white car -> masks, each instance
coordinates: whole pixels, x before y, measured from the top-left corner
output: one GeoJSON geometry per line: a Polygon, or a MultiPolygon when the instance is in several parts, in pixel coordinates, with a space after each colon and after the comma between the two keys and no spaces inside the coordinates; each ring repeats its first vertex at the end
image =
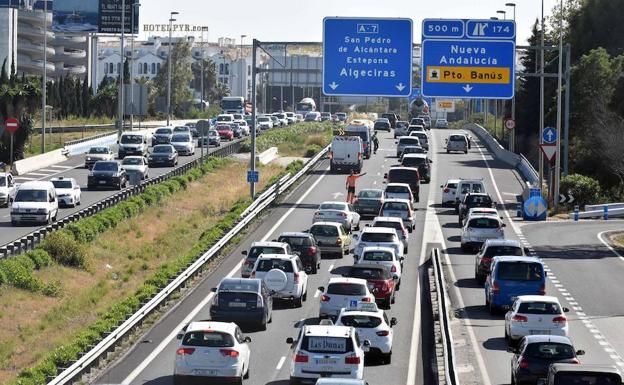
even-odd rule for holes
{"type": "Polygon", "coordinates": [[[122,168],[126,170],[127,174],[133,173],[137,173],[141,176],[141,180],[149,179],[149,170],[148,163],[146,158],[141,156],[127,156],[122,160],[121,164],[122,168]]]}
{"type": "Polygon", "coordinates": [[[409,123],[405,121],[397,121],[394,130],[394,139],[398,138],[396,137],[404,136],[408,135],[409,131],[408,132],[409,123]]]}
{"type": "Polygon", "coordinates": [[[429,151],[429,139],[427,135],[424,131],[411,131],[409,136],[412,137],[417,137],[419,140],[421,148],[422,146],[425,150],[429,151]]]}
{"type": "Polygon", "coordinates": [[[217,380],[221,378],[230,380],[236,378],[240,384],[244,378],[248,378],[251,352],[248,344],[252,341],[249,337],[244,337],[239,327],[234,323],[198,321],[190,323],[177,337],[181,341],[176,351],[174,367],[173,380],[173,385],[185,385],[196,380],[217,380]]]}
{"type": "Polygon", "coordinates": [[[386,199],[380,210],[380,216],[389,217],[398,217],[402,219],[405,225],[409,232],[413,231],[415,227],[415,217],[413,209],[413,203],[411,200],[403,199],[386,199]]]}
{"type": "Polygon", "coordinates": [[[396,284],[396,290],[399,290],[401,282],[402,269],[404,257],[397,257],[393,248],[383,247],[365,247],[361,255],[355,264],[374,264],[384,266],[393,278],[396,284]]]}
{"type": "Polygon", "coordinates": [[[90,148],[85,157],[85,168],[91,169],[97,161],[110,161],[114,160],[114,154],[110,147],[106,146],[95,146],[90,148]]]}
{"type": "Polygon", "coordinates": [[[469,149],[469,141],[466,135],[462,134],[451,134],[446,141],[446,153],[455,152],[463,152],[467,154],[469,149]]]}
{"type": "Polygon", "coordinates": [[[404,148],[408,146],[420,146],[420,142],[418,138],[416,137],[407,136],[403,136],[398,138],[398,141],[394,143],[397,144],[396,151],[396,157],[399,158],[402,154],[404,148]]]}
{"type": "Polygon", "coordinates": [[[479,207],[476,207],[469,209],[467,215],[464,216],[461,225],[462,226],[472,217],[470,216],[483,215],[488,215],[502,219],[503,218],[499,216],[498,210],[495,208],[479,207]]]}
{"type": "Polygon", "coordinates": [[[175,149],[179,155],[190,155],[188,156],[194,155],[195,151],[195,145],[192,137],[190,133],[174,133],[170,143],[175,149]]]}
{"type": "Polygon", "coordinates": [[[364,302],[375,303],[375,296],[370,292],[366,280],[358,278],[334,277],[329,280],[327,287],[322,286],[317,289],[321,292],[320,299],[319,318],[336,317],[342,308],[356,305],[360,302],[364,302]]]}
{"type": "Polygon", "coordinates": [[[244,136],[246,136],[250,135],[250,128],[246,121],[243,119],[239,120],[236,120],[232,123],[237,123],[242,132],[244,136]]]}
{"type": "Polygon", "coordinates": [[[308,276],[305,271],[304,266],[297,255],[269,254],[262,254],[257,259],[250,277],[264,280],[267,286],[272,292],[273,298],[292,299],[295,307],[301,307],[303,302],[307,300],[308,276]]]}
{"type": "Polygon", "coordinates": [[[393,228],[396,232],[404,247],[403,249],[404,253],[408,253],[409,237],[409,233],[404,224],[401,218],[393,217],[375,217],[370,227],[380,227],[393,228]]]}
{"type": "Polygon", "coordinates": [[[342,224],[344,228],[348,231],[358,230],[360,226],[360,216],[351,204],[345,202],[329,201],[320,204],[318,209],[314,214],[313,219],[313,223],[322,222],[336,222],[342,224]]]}
{"type": "Polygon", "coordinates": [[[367,384],[369,383],[362,379],[350,379],[328,378],[320,378],[316,381],[315,385],[369,385],[367,384]]]}
{"type": "Polygon", "coordinates": [[[58,202],[59,206],[70,207],[74,207],[81,204],[81,189],[77,182],[74,178],[68,178],[61,177],[50,180],[54,186],[58,198],[58,202]]]}
{"type": "Polygon", "coordinates": [[[356,328],[360,338],[370,341],[369,354],[381,357],[384,364],[390,364],[392,355],[393,335],[392,327],[397,324],[397,320],[393,317],[389,321],[387,316],[383,310],[379,309],[375,303],[360,303],[355,307],[343,308],[337,318],[336,326],[350,326],[356,328]]]}
{"type": "Polygon", "coordinates": [[[230,123],[234,121],[235,119],[233,114],[219,114],[216,119],[216,122],[219,123],[230,123]]]}
{"type": "Polygon", "coordinates": [[[537,334],[546,335],[568,336],[569,327],[565,313],[569,311],[567,308],[562,307],[557,297],[548,296],[525,295],[517,297],[510,309],[505,316],[505,339],[509,345],[513,345],[524,336],[537,334]]]}
{"type": "Polygon", "coordinates": [[[267,130],[273,128],[273,123],[271,119],[269,117],[265,116],[260,116],[256,118],[256,123],[259,129],[263,130],[267,130]]]}
{"type": "Polygon", "coordinates": [[[384,195],[386,199],[401,199],[408,200],[412,202],[412,208],[414,205],[413,198],[413,194],[410,185],[406,183],[388,183],[385,188],[384,195]]]}
{"type": "Polygon", "coordinates": [[[448,128],[448,121],[445,119],[437,119],[435,123],[435,128],[446,129],[448,128]]]}
{"type": "Polygon", "coordinates": [[[456,194],[458,185],[461,180],[457,179],[448,179],[445,184],[440,186],[442,190],[442,202],[441,200],[442,205],[456,205],[456,194]]]}
{"type": "Polygon", "coordinates": [[[498,217],[493,217],[489,215],[475,215],[468,220],[462,229],[461,238],[461,250],[464,252],[480,248],[485,241],[489,239],[505,239],[504,228],[507,225],[498,217]]]}
{"type": "Polygon", "coordinates": [[[253,242],[250,247],[249,251],[246,250],[242,252],[244,258],[241,267],[241,274],[242,278],[249,278],[254,269],[255,263],[258,257],[263,254],[280,254],[291,255],[293,254],[289,244],[282,242],[273,242],[253,242]]]}
{"type": "Polygon", "coordinates": [[[293,349],[290,371],[290,384],[300,384],[304,381],[309,381],[323,377],[363,379],[365,352],[369,350],[370,341],[359,339],[355,327],[337,326],[330,324],[322,324],[320,325],[306,325],[301,328],[296,341],[289,337],[286,341],[293,349]]]}
{"type": "Polygon", "coordinates": [[[365,247],[373,246],[382,247],[389,247],[394,248],[397,257],[403,257],[403,244],[397,235],[396,232],[393,228],[377,227],[367,227],[362,230],[360,235],[355,234],[353,237],[357,240],[354,251],[354,258],[357,260],[361,254],[365,247]]]}
{"type": "Polygon", "coordinates": [[[21,184],[19,187],[11,207],[11,224],[15,226],[25,223],[44,223],[51,224],[56,221],[59,209],[55,186],[49,181],[29,181],[21,184]]]}
{"type": "Polygon", "coordinates": [[[0,207],[9,207],[13,200],[15,196],[17,189],[16,185],[13,180],[13,176],[9,173],[0,173],[0,207]]]}

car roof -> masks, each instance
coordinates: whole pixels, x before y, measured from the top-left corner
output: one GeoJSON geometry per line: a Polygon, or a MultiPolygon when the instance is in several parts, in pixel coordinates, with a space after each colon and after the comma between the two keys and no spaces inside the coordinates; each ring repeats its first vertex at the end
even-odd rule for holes
{"type": "Polygon", "coordinates": [[[311,225],[314,226],[320,226],[320,225],[336,227],[341,227],[343,226],[339,223],[335,222],[326,222],[322,221],[320,222],[316,222],[311,225]]]}
{"type": "Polygon", "coordinates": [[[283,242],[279,242],[271,241],[269,242],[253,242],[250,247],[285,247],[287,244],[283,242]]]}
{"type": "Polygon", "coordinates": [[[353,284],[367,285],[367,281],[364,279],[359,278],[339,277],[330,277],[328,284],[352,283],[353,284]]]}
{"type": "Polygon", "coordinates": [[[554,363],[550,365],[550,370],[555,373],[560,371],[571,372],[601,373],[602,372],[612,374],[618,374],[620,377],[621,375],[620,371],[614,366],[603,365],[597,364],[581,364],[559,363],[554,363]]]}
{"type": "Polygon", "coordinates": [[[236,330],[237,326],[235,323],[229,322],[224,322],[202,321],[196,321],[191,323],[186,327],[186,332],[199,331],[213,330],[214,331],[225,332],[229,334],[234,334],[236,330]]]}
{"type": "Polygon", "coordinates": [[[395,229],[383,227],[365,227],[361,232],[362,234],[371,232],[376,233],[390,233],[396,235],[396,233],[395,229]]]}
{"type": "Polygon", "coordinates": [[[350,337],[352,333],[353,329],[352,327],[331,325],[306,325],[303,329],[303,336],[316,336],[339,337],[350,337]]]}
{"type": "Polygon", "coordinates": [[[397,217],[387,217],[379,216],[374,218],[373,222],[381,221],[388,222],[398,222],[402,223],[403,221],[401,218],[397,217]]]}
{"type": "MultiPolygon", "coordinates": [[[[74,181],[75,183],[76,179],[74,178],[61,177],[63,176],[59,177],[53,178],[49,181],[51,182],[56,181],[74,181]]],[[[1,173],[0,175],[2,175],[1,173]]]]}
{"type": "Polygon", "coordinates": [[[324,201],[318,206],[325,204],[335,204],[348,205],[348,203],[347,202],[339,201],[324,201]]]}
{"type": "Polygon", "coordinates": [[[371,263],[357,263],[359,264],[350,265],[349,267],[350,269],[355,268],[368,269],[381,270],[385,270],[387,269],[383,265],[371,263]]]}
{"type": "Polygon", "coordinates": [[[100,145],[96,146],[92,146],[91,145],[90,150],[93,149],[97,149],[95,148],[101,149],[103,148],[108,150],[109,148],[110,150],[110,147],[105,145],[100,145]]]}
{"type": "Polygon", "coordinates": [[[572,342],[569,338],[564,336],[546,335],[530,335],[525,337],[526,342],[530,344],[532,343],[551,342],[556,343],[567,344],[573,346],[572,342]]]}
{"type": "Polygon", "coordinates": [[[478,219],[485,218],[499,220],[497,221],[502,222],[502,220],[497,216],[493,216],[492,214],[482,213],[472,213],[469,218],[470,220],[474,219],[478,219]]]}
{"type": "Polygon", "coordinates": [[[309,238],[311,235],[309,233],[301,232],[284,232],[280,234],[278,238],[281,237],[302,237],[309,238]]]}
{"type": "Polygon", "coordinates": [[[467,196],[484,196],[489,197],[491,196],[487,193],[478,193],[471,192],[467,193],[467,196]]]}
{"type": "Polygon", "coordinates": [[[538,258],[529,256],[496,256],[493,258],[493,262],[527,262],[534,263],[536,262],[542,264],[542,263],[538,258]]]}
{"type": "Polygon", "coordinates": [[[399,167],[394,167],[389,170],[389,171],[396,170],[407,170],[409,171],[418,172],[418,169],[414,167],[397,166],[399,167]]]}
{"type": "Polygon", "coordinates": [[[406,187],[411,189],[409,184],[405,183],[396,183],[392,182],[394,183],[389,183],[385,186],[393,186],[406,187]]]}
{"type": "Polygon", "coordinates": [[[48,181],[28,181],[23,183],[19,186],[19,190],[24,189],[43,189],[54,188],[52,182],[48,181]]]}
{"type": "Polygon", "coordinates": [[[406,199],[394,198],[389,198],[385,200],[385,203],[403,203],[408,204],[412,203],[410,201],[406,199]]]}
{"type": "MultiPolygon", "coordinates": [[[[239,284],[239,285],[252,283],[256,285],[257,285],[257,289],[261,287],[262,280],[254,278],[223,278],[219,284],[219,286],[220,286],[225,283],[226,284],[230,284],[234,285],[239,284]]],[[[247,291],[245,290],[239,290],[242,291],[247,291]]],[[[226,291],[230,291],[228,290],[223,290],[226,291]]]]}
{"type": "Polygon", "coordinates": [[[413,153],[409,153],[402,156],[405,158],[427,158],[427,154],[413,153]]]}
{"type": "Polygon", "coordinates": [[[374,191],[383,193],[383,189],[366,188],[364,189],[360,189],[358,193],[364,191],[374,191]]]}
{"type": "Polygon", "coordinates": [[[296,255],[280,254],[259,254],[261,255],[257,258],[260,259],[273,259],[288,260],[292,260],[292,259],[297,257],[296,255]]]}
{"type": "Polygon", "coordinates": [[[394,248],[378,246],[367,246],[363,248],[362,253],[369,251],[380,251],[389,252],[393,254],[394,254],[395,251],[394,248]]]}
{"type": "Polygon", "coordinates": [[[522,302],[544,302],[559,303],[559,302],[558,298],[553,296],[531,295],[521,295],[523,296],[518,296],[517,299],[518,300],[522,302]]]}
{"type": "Polygon", "coordinates": [[[519,241],[512,239],[487,239],[485,242],[484,247],[491,246],[516,246],[521,248],[522,247],[519,241]]]}

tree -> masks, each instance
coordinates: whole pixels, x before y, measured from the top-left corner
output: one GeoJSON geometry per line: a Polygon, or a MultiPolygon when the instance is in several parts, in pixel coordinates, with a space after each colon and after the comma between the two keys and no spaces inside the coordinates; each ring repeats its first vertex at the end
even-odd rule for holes
{"type": "Polygon", "coordinates": [[[621,54],[624,48],[621,42],[624,41],[624,23],[622,23],[622,16],[624,13],[624,1],[620,0],[576,0],[567,2],[572,5],[567,16],[568,21],[567,40],[572,46],[572,51],[573,61],[575,62],[594,48],[601,47],[605,49],[610,55],[615,56],[621,54]]]}
{"type": "MultiPolygon", "coordinates": [[[[12,85],[7,82],[0,85],[0,120],[3,121],[10,117],[14,117],[19,120],[20,128],[14,135],[14,159],[18,160],[23,158],[24,144],[28,138],[31,132],[33,123],[33,116],[40,108],[39,102],[41,97],[41,83],[37,77],[25,77],[19,78],[16,76],[12,85]]],[[[10,158],[9,147],[10,149],[10,135],[6,130],[0,138],[0,161],[7,163],[10,158]]],[[[6,64],[3,72],[6,76],[6,64]]]]}
{"type": "MultiPolygon", "coordinates": [[[[204,92],[203,99],[206,100],[208,96],[214,94],[214,89],[216,85],[216,73],[214,63],[211,59],[203,59],[204,85],[204,92]]],[[[192,86],[196,91],[201,92],[201,84],[202,62],[193,62],[192,67],[193,77],[192,86]]]]}
{"type": "Polygon", "coordinates": [[[192,100],[192,93],[189,87],[193,78],[193,74],[190,63],[191,61],[191,45],[187,42],[179,42],[172,49],[171,56],[161,68],[154,81],[157,94],[162,97],[166,97],[167,93],[168,66],[170,59],[172,64],[171,71],[171,109],[174,114],[179,114],[184,103],[192,100]]]}

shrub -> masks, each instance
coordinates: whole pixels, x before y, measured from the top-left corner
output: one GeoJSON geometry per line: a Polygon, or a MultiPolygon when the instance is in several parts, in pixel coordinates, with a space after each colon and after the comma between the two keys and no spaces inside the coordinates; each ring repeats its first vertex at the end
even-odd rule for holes
{"type": "Polygon", "coordinates": [[[42,244],[42,248],[57,262],[65,266],[76,267],[85,267],[86,259],[86,249],[84,245],[76,240],[70,232],[65,230],[61,230],[51,234],[46,238],[42,244]]]}
{"type": "Polygon", "coordinates": [[[560,190],[561,194],[571,194],[575,200],[574,204],[582,205],[593,204],[597,203],[601,194],[600,185],[598,181],[588,176],[577,174],[571,174],[561,178],[560,190]]]}
{"type": "Polygon", "coordinates": [[[35,268],[35,263],[30,258],[25,255],[20,255],[0,261],[0,271],[2,271],[6,283],[18,288],[35,292],[39,291],[43,285],[42,281],[32,274],[35,268]]]}
{"type": "Polygon", "coordinates": [[[305,157],[313,157],[319,152],[322,150],[322,147],[316,144],[312,144],[307,146],[305,154],[305,157]]]}
{"type": "Polygon", "coordinates": [[[52,297],[58,297],[62,296],[63,292],[63,288],[61,283],[58,279],[54,281],[49,282],[42,288],[42,292],[45,296],[52,297]]]}
{"type": "Polygon", "coordinates": [[[44,267],[50,266],[54,261],[46,251],[42,249],[38,248],[28,252],[24,255],[29,258],[34,264],[35,269],[40,269],[44,267]]]}

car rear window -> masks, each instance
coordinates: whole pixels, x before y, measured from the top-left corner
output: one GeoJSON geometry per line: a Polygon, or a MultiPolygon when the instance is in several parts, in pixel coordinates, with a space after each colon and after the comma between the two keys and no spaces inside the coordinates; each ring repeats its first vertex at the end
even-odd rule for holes
{"type": "Polygon", "coordinates": [[[283,242],[287,243],[293,247],[298,246],[311,246],[312,244],[311,240],[307,237],[295,236],[288,236],[290,237],[283,236],[285,237],[280,237],[278,238],[278,242],[283,242]]]}
{"type": "Polygon", "coordinates": [[[446,187],[448,188],[455,189],[457,188],[457,183],[447,183],[446,187]]]}
{"type": "Polygon", "coordinates": [[[526,281],[542,281],[544,272],[541,264],[529,262],[500,262],[497,270],[497,278],[501,280],[526,281]]]}
{"type": "Polygon", "coordinates": [[[366,295],[366,286],[361,284],[351,283],[332,283],[334,284],[329,284],[327,290],[327,294],[341,295],[350,296],[362,296],[366,295]]]}
{"type": "Polygon", "coordinates": [[[382,322],[381,318],[375,316],[363,315],[346,315],[340,318],[341,324],[345,326],[349,326],[357,328],[375,328],[379,326],[382,322]]]}
{"type": "Polygon", "coordinates": [[[384,233],[380,233],[368,232],[362,234],[361,239],[364,242],[373,242],[371,243],[380,242],[394,242],[396,238],[396,234],[384,233]]]}
{"type": "Polygon", "coordinates": [[[384,268],[376,269],[353,266],[350,270],[348,276],[352,278],[358,278],[368,280],[384,280],[389,279],[390,276],[388,271],[384,268]]]}
{"type": "Polygon", "coordinates": [[[278,269],[283,271],[289,273],[293,272],[293,268],[291,260],[271,259],[263,259],[258,262],[258,266],[256,271],[265,272],[269,271],[273,269],[278,269]]]}
{"type": "Polygon", "coordinates": [[[302,342],[301,348],[309,352],[322,353],[344,353],[353,351],[353,345],[351,339],[343,337],[308,336],[304,336],[302,342]]]}
{"type": "Polygon", "coordinates": [[[382,261],[380,262],[387,261],[393,261],[393,257],[392,253],[385,251],[368,251],[364,253],[362,259],[366,261],[376,261],[374,262],[382,261]]]}
{"type": "Polygon", "coordinates": [[[155,134],[166,135],[170,135],[172,134],[172,130],[170,129],[166,129],[167,128],[163,129],[157,129],[155,133],[155,134]]]}
{"type": "Polygon", "coordinates": [[[258,296],[256,293],[240,292],[219,292],[218,297],[219,305],[220,307],[239,308],[243,309],[248,308],[255,308],[257,304],[258,296]]]}
{"type": "Polygon", "coordinates": [[[315,225],[310,228],[310,233],[315,236],[330,237],[335,237],[339,236],[337,227],[333,226],[323,225],[315,225]]]}
{"type": "Polygon", "coordinates": [[[561,314],[561,310],[560,306],[556,303],[548,302],[524,302],[519,305],[518,312],[524,314],[552,315],[556,315],[561,314]]]}
{"type": "Polygon", "coordinates": [[[328,203],[326,204],[322,204],[319,206],[319,210],[346,210],[346,204],[332,203],[328,203]]]}
{"type": "Polygon", "coordinates": [[[388,186],[385,191],[388,193],[409,193],[409,188],[406,186],[388,186]]]}
{"type": "Polygon", "coordinates": [[[464,142],[466,140],[464,136],[460,135],[451,135],[449,139],[451,141],[460,141],[464,142]]]}
{"type": "Polygon", "coordinates": [[[256,259],[259,255],[264,254],[286,254],[284,249],[280,247],[252,247],[249,252],[248,254],[248,258],[256,259]]]}
{"type": "Polygon", "coordinates": [[[621,377],[618,374],[610,373],[582,372],[570,371],[572,372],[558,372],[555,378],[554,385],[621,385],[622,381],[621,377]]]}
{"type": "Polygon", "coordinates": [[[523,355],[528,357],[540,359],[555,360],[570,359],[575,357],[575,351],[571,345],[558,343],[546,342],[541,343],[534,343],[527,345],[523,355]]]}
{"type": "Polygon", "coordinates": [[[403,183],[407,183],[417,181],[419,177],[417,170],[399,169],[391,169],[388,174],[388,179],[392,182],[403,183]]]}
{"type": "Polygon", "coordinates": [[[404,157],[401,164],[404,166],[409,167],[413,167],[421,165],[426,164],[426,160],[425,158],[417,157],[404,157]]]}
{"type": "Polygon", "coordinates": [[[382,191],[378,190],[363,190],[358,193],[358,198],[369,199],[374,199],[381,198],[382,196],[382,191]]]}
{"type": "Polygon", "coordinates": [[[483,196],[479,195],[481,196],[468,196],[466,201],[468,204],[481,205],[491,205],[492,203],[492,199],[488,196],[483,196]]]}
{"type": "Polygon", "coordinates": [[[399,141],[399,145],[419,145],[420,143],[419,139],[415,137],[404,137],[406,138],[401,138],[399,141]]]}
{"type": "Polygon", "coordinates": [[[385,122],[377,122],[374,124],[374,128],[390,128],[390,124],[385,122]]]}
{"type": "Polygon", "coordinates": [[[402,223],[389,221],[378,221],[374,223],[373,227],[391,228],[397,230],[403,230],[402,223]]]}
{"type": "Polygon", "coordinates": [[[521,248],[513,246],[488,246],[485,251],[485,256],[489,257],[500,256],[523,256],[523,251],[521,248]]]}
{"type": "Polygon", "coordinates": [[[182,344],[186,346],[209,347],[234,347],[234,337],[226,333],[219,332],[205,331],[193,331],[185,334],[183,339],[182,344]]]}
{"type": "Polygon", "coordinates": [[[463,192],[465,191],[475,193],[480,193],[484,190],[483,189],[482,185],[479,183],[464,183],[460,184],[462,193],[463,192]]]}
{"type": "Polygon", "coordinates": [[[251,291],[255,292],[258,290],[259,282],[255,280],[242,280],[244,281],[234,282],[229,281],[223,282],[219,285],[219,291],[251,291]]]}
{"type": "Polygon", "coordinates": [[[409,207],[407,203],[403,202],[385,202],[383,206],[382,210],[391,210],[408,211],[409,207]]]}
{"type": "Polygon", "coordinates": [[[493,218],[481,217],[483,218],[474,218],[469,221],[468,227],[475,229],[494,229],[499,228],[500,224],[499,221],[493,218]]]}

